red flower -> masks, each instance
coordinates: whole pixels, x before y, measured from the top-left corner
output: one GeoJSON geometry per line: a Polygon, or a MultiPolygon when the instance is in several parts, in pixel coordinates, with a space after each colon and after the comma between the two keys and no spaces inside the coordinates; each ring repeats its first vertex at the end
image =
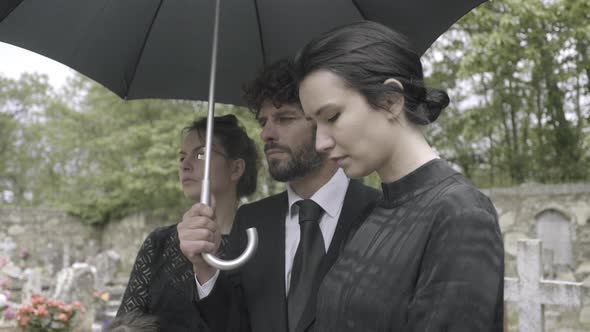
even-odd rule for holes
{"type": "Polygon", "coordinates": [[[48,314],[49,313],[45,305],[40,305],[35,312],[36,315],[42,317],[46,317],[48,314]]]}
{"type": "Polygon", "coordinates": [[[30,317],[28,316],[24,316],[19,319],[19,326],[24,327],[26,326],[30,319],[30,317]]]}

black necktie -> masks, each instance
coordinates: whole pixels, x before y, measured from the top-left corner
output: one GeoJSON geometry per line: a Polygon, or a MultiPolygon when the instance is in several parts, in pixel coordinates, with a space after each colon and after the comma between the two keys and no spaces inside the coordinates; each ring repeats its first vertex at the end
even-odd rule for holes
{"type": "Polygon", "coordinates": [[[325,254],[325,248],[323,239],[319,224],[319,220],[323,212],[322,208],[316,203],[309,199],[305,199],[296,203],[299,207],[300,239],[293,264],[288,298],[288,319],[289,331],[294,332],[306,307],[311,294],[313,283],[319,269],[320,264],[325,254]]]}

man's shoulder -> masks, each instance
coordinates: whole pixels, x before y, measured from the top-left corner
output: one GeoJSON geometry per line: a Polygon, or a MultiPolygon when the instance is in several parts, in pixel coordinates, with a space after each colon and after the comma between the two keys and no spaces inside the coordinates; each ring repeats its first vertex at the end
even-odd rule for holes
{"type": "Polygon", "coordinates": [[[256,211],[261,210],[266,210],[270,207],[276,207],[277,204],[286,203],[288,199],[287,196],[287,192],[283,190],[283,192],[263,198],[259,200],[245,204],[241,205],[238,210],[238,213],[247,213],[256,211]]]}

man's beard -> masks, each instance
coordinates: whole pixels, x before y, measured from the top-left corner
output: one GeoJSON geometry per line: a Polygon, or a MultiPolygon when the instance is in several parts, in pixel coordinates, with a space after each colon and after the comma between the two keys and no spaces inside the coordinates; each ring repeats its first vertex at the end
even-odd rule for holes
{"type": "Polygon", "coordinates": [[[316,170],[322,166],[326,156],[316,151],[314,146],[315,138],[311,142],[304,144],[296,151],[291,150],[288,147],[280,146],[274,143],[269,143],[265,145],[265,151],[269,149],[280,149],[289,154],[291,158],[285,161],[281,160],[269,159],[267,158],[269,173],[274,180],[282,182],[288,182],[304,176],[315,170],[316,170]]]}

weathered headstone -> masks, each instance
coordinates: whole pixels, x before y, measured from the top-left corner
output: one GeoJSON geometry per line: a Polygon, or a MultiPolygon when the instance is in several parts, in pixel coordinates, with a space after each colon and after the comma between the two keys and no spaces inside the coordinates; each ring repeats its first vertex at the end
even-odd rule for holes
{"type": "Polygon", "coordinates": [[[95,290],[104,290],[107,284],[113,281],[121,263],[121,259],[120,255],[116,252],[112,250],[108,250],[102,252],[95,256],[87,259],[87,263],[95,267],[96,269],[96,273],[95,290]]]}
{"type": "Polygon", "coordinates": [[[84,306],[86,311],[76,329],[78,331],[91,331],[94,318],[93,296],[96,271],[94,267],[85,263],[75,263],[70,267],[64,269],[58,273],[56,289],[53,297],[68,303],[75,301],[80,301],[84,306]]]}
{"type": "Polygon", "coordinates": [[[575,307],[581,307],[583,294],[582,289],[582,283],[574,282],[568,282],[543,279],[543,268],[541,260],[541,241],[537,239],[518,240],[517,263],[518,278],[505,278],[505,282],[504,297],[506,301],[517,303],[519,311],[519,332],[544,332],[544,320],[543,305],[555,305],[575,307]]]}
{"type": "Polygon", "coordinates": [[[34,293],[41,294],[42,290],[41,268],[33,268],[25,270],[24,274],[26,279],[22,289],[21,298],[21,303],[29,302],[29,300],[34,293]]]}
{"type": "Polygon", "coordinates": [[[571,226],[565,215],[555,210],[548,210],[539,214],[536,218],[536,226],[537,238],[541,240],[543,244],[543,248],[553,251],[553,264],[560,266],[564,266],[571,265],[573,260],[572,249],[572,237],[571,226]]]}
{"type": "Polygon", "coordinates": [[[45,266],[48,271],[50,275],[54,275],[63,268],[67,267],[69,266],[62,266],[63,260],[61,254],[57,248],[56,249],[52,242],[48,242],[45,248],[40,251],[41,260],[45,266]]]}
{"type": "Polygon", "coordinates": [[[542,257],[544,276],[547,277],[551,278],[555,278],[556,274],[556,270],[553,261],[554,263],[553,258],[554,253],[551,249],[542,248],[542,257]]]}

